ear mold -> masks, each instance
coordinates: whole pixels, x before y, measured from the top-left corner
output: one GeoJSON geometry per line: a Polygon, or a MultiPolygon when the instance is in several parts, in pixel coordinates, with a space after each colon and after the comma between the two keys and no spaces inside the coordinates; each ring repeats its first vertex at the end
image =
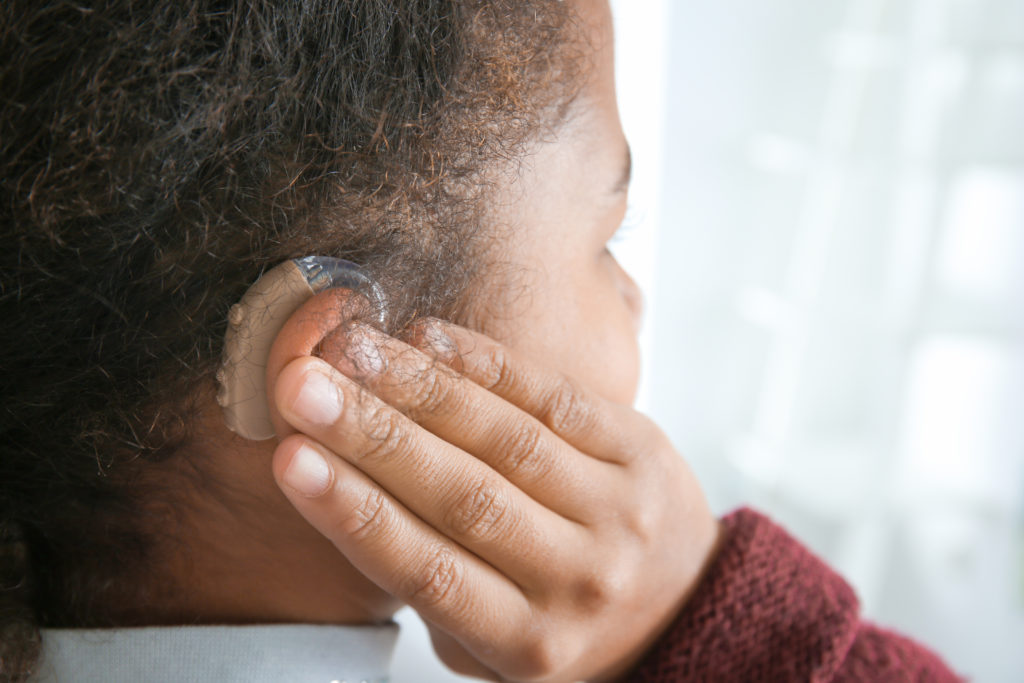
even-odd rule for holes
{"type": "Polygon", "coordinates": [[[222,366],[216,373],[220,388],[216,400],[223,409],[227,426],[242,437],[252,440],[265,440],[275,436],[266,395],[266,366],[271,347],[288,318],[307,300],[321,291],[341,287],[352,289],[366,295],[377,314],[379,323],[383,324],[386,312],[382,293],[378,285],[354,263],[341,259],[319,256],[289,260],[264,273],[229,311],[222,366]]]}

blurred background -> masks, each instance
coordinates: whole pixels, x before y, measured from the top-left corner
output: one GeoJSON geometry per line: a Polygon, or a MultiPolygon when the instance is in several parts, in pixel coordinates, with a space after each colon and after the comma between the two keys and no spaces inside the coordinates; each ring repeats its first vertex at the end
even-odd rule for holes
{"type": "MultiPolygon", "coordinates": [[[[630,225],[614,250],[646,291],[645,374],[639,405],[662,426],[697,472],[718,514],[747,503],[772,515],[841,572],[858,590],[866,617],[909,634],[940,652],[954,668],[978,681],[1019,681],[1024,671],[1024,208],[1024,0],[614,0],[620,104],[636,167],[630,225]]],[[[433,662],[423,629],[405,612],[394,682],[459,680],[433,662]]]]}

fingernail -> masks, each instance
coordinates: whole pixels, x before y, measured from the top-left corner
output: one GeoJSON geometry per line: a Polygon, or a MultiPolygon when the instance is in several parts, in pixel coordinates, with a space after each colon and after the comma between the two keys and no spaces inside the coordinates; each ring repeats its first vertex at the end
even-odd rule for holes
{"type": "Polygon", "coordinates": [[[328,464],[320,453],[304,444],[297,449],[282,476],[283,482],[289,487],[306,497],[317,497],[324,494],[332,483],[332,472],[328,464]]]}
{"type": "Polygon", "coordinates": [[[328,377],[317,371],[306,372],[302,386],[291,407],[302,418],[314,424],[329,425],[337,421],[341,414],[342,406],[342,397],[339,388],[333,384],[328,377]]]}

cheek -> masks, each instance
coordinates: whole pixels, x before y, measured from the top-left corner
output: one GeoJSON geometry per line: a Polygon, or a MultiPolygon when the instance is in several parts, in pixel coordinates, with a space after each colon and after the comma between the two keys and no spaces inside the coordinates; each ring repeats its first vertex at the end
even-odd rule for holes
{"type": "Polygon", "coordinates": [[[624,404],[633,404],[638,386],[640,370],[640,355],[638,337],[643,315],[643,296],[633,279],[623,270],[615,259],[606,254],[594,271],[595,275],[586,288],[579,292],[577,311],[581,317],[578,329],[582,331],[576,353],[565,361],[579,366],[578,376],[609,400],[624,404]]]}
{"type": "Polygon", "coordinates": [[[612,306],[610,301],[597,313],[599,317],[591,320],[583,339],[583,348],[571,358],[567,359],[567,363],[578,363],[580,367],[578,377],[607,399],[622,404],[633,404],[638,386],[640,361],[639,347],[633,317],[621,299],[612,306]]]}
{"type": "Polygon", "coordinates": [[[545,232],[548,239],[523,240],[533,248],[527,253],[514,253],[505,263],[522,264],[513,268],[510,280],[488,282],[477,299],[471,319],[472,326],[502,343],[520,352],[537,364],[569,375],[607,399],[622,404],[631,404],[635,398],[639,377],[639,354],[637,328],[642,308],[642,298],[634,283],[610,256],[597,253],[588,258],[580,251],[579,240],[557,243],[545,232]]]}
{"type": "Polygon", "coordinates": [[[641,331],[645,312],[645,304],[643,294],[636,282],[619,264],[617,260],[611,259],[610,266],[612,270],[611,276],[616,283],[616,287],[629,313],[632,322],[634,335],[638,337],[641,331]]]}
{"type": "Polygon", "coordinates": [[[622,404],[631,404],[635,397],[639,376],[639,350],[633,314],[623,295],[612,280],[601,278],[584,286],[564,286],[554,295],[532,298],[530,307],[515,318],[514,325],[502,325],[503,342],[524,353],[536,362],[571,376],[607,399],[622,404]]]}

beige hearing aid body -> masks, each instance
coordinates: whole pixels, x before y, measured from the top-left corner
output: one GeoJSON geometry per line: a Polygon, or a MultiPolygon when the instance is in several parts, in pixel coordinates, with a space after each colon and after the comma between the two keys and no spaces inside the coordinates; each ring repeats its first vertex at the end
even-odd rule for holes
{"type": "Polygon", "coordinates": [[[242,437],[252,440],[265,440],[275,436],[267,400],[266,367],[272,345],[288,319],[304,302],[318,292],[334,287],[348,287],[366,294],[378,312],[379,322],[383,322],[385,312],[380,288],[353,263],[329,257],[312,256],[288,261],[268,271],[253,284],[238,303],[232,306],[229,312],[222,365],[216,374],[220,385],[216,400],[223,409],[227,426],[242,437]]]}

